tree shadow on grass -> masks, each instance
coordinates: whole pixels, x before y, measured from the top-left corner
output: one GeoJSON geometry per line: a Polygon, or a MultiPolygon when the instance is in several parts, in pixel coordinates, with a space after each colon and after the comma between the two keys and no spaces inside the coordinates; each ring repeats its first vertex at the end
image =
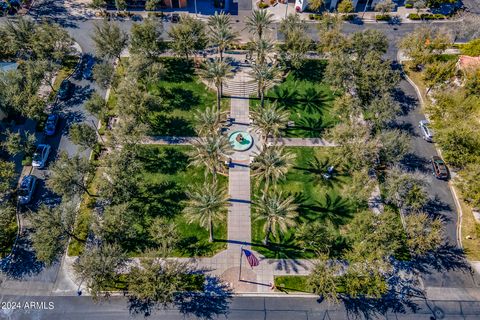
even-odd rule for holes
{"type": "Polygon", "coordinates": [[[320,219],[324,221],[329,220],[336,226],[342,225],[352,218],[352,214],[350,209],[350,205],[348,201],[340,196],[327,193],[322,201],[313,201],[309,199],[302,193],[297,193],[293,195],[298,206],[298,211],[301,218],[306,222],[312,222],[320,219]]]}
{"type": "Polygon", "coordinates": [[[150,127],[152,135],[167,136],[195,136],[195,131],[191,122],[186,119],[182,117],[175,116],[171,116],[160,113],[154,113],[150,118],[150,127]]]}
{"type": "Polygon", "coordinates": [[[293,135],[310,138],[318,138],[322,136],[326,129],[333,127],[334,124],[332,122],[326,121],[320,117],[308,116],[303,116],[296,120],[294,126],[288,128],[284,131],[289,135],[293,135]]]}
{"type": "Polygon", "coordinates": [[[326,60],[311,59],[307,59],[309,60],[305,60],[301,67],[292,71],[292,74],[295,80],[305,81],[309,81],[318,83],[323,80],[325,71],[327,64],[326,60]]]}
{"type": "Polygon", "coordinates": [[[195,94],[195,92],[191,90],[178,87],[174,87],[167,90],[164,97],[167,101],[166,103],[173,109],[177,109],[186,111],[190,110],[199,105],[201,101],[199,96],[195,94]]]}
{"type": "Polygon", "coordinates": [[[186,237],[181,239],[177,245],[176,248],[181,254],[186,255],[190,257],[201,256],[206,256],[214,252],[214,244],[216,241],[210,243],[200,239],[196,236],[186,237]]]}
{"type": "Polygon", "coordinates": [[[146,214],[152,217],[161,216],[172,217],[180,212],[182,208],[181,202],[187,198],[184,189],[179,184],[174,181],[163,181],[156,184],[146,185],[141,193],[135,197],[135,205],[146,214]]]}
{"type": "Polygon", "coordinates": [[[165,69],[165,81],[172,82],[189,82],[193,81],[195,71],[193,63],[184,59],[180,58],[175,58],[169,57],[171,58],[163,58],[161,61],[165,69]]]}
{"type": "Polygon", "coordinates": [[[314,185],[324,186],[330,188],[330,189],[336,186],[340,186],[345,183],[340,179],[343,175],[340,171],[334,171],[328,179],[324,176],[327,172],[328,168],[336,164],[328,157],[324,158],[320,158],[316,155],[313,159],[308,162],[308,167],[304,168],[300,167],[294,167],[294,169],[302,171],[309,179],[314,185]]]}
{"type": "Polygon", "coordinates": [[[172,175],[177,173],[186,169],[189,163],[189,157],[185,152],[172,147],[166,147],[161,149],[152,148],[148,148],[142,149],[140,156],[144,164],[145,168],[148,172],[157,173],[168,174],[172,175]]]}

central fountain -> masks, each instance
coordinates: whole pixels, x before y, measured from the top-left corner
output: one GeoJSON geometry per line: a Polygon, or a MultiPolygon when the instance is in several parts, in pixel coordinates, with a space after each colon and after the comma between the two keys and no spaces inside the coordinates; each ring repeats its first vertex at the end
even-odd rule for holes
{"type": "Polygon", "coordinates": [[[249,149],[253,144],[253,139],[251,135],[247,132],[243,131],[236,131],[231,134],[230,133],[229,139],[230,143],[235,151],[245,151],[249,149]]]}

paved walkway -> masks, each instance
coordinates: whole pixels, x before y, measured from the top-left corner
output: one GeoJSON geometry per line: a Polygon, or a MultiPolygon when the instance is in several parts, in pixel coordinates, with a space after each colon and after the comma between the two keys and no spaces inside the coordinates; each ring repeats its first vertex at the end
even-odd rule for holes
{"type": "MultiPolygon", "coordinates": [[[[336,144],[320,138],[279,138],[277,141],[278,144],[281,144],[287,146],[312,147],[332,147],[336,146],[336,144]]],[[[273,144],[274,139],[270,138],[269,137],[268,142],[269,144],[273,144]]]]}
{"type": "Polygon", "coordinates": [[[196,139],[196,137],[185,137],[165,136],[149,136],[142,140],[140,144],[148,144],[169,145],[191,145],[192,141],[196,139]]]}

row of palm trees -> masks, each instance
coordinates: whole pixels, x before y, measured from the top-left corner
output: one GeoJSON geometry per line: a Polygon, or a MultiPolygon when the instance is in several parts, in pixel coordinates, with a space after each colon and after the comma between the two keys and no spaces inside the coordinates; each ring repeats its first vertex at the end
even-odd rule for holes
{"type": "MultiPolygon", "coordinates": [[[[251,166],[256,183],[262,195],[253,201],[258,220],[264,220],[265,241],[267,245],[271,234],[277,236],[296,224],[297,207],[292,196],[287,196],[277,188],[278,182],[285,178],[295,159],[294,155],[276,144],[281,133],[287,126],[290,114],[282,108],[274,104],[265,105],[265,90],[280,78],[279,67],[267,56],[273,51],[274,43],[266,35],[272,29],[273,15],[264,10],[255,11],[246,20],[247,27],[253,36],[250,48],[252,60],[251,78],[257,85],[260,104],[251,114],[253,121],[252,126],[259,132],[263,142],[263,146],[251,166]],[[274,146],[268,146],[269,137],[273,137],[274,146]]],[[[230,16],[220,13],[210,17],[207,24],[211,43],[217,48],[218,58],[204,62],[198,73],[204,80],[214,85],[217,91],[216,107],[207,108],[202,112],[197,112],[195,116],[197,132],[200,138],[193,142],[193,149],[190,153],[191,165],[205,167],[205,184],[189,191],[187,204],[185,210],[186,215],[191,222],[196,221],[209,230],[209,242],[214,240],[213,229],[214,221],[221,219],[226,213],[228,198],[226,190],[219,184],[218,175],[228,175],[225,164],[233,152],[229,140],[219,132],[225,120],[225,112],[221,112],[221,101],[224,81],[233,76],[232,67],[223,59],[226,48],[237,40],[237,34],[233,31],[230,16]]]]}

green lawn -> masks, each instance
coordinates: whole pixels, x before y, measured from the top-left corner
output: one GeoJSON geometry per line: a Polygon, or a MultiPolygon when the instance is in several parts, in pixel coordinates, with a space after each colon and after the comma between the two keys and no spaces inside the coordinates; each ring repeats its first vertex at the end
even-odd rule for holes
{"type": "MultiPolygon", "coordinates": [[[[266,98],[270,101],[276,101],[278,105],[283,107],[291,113],[290,120],[294,122],[294,126],[284,134],[288,137],[320,137],[326,129],[334,125],[334,118],[331,113],[334,95],[329,86],[323,79],[323,75],[327,62],[324,60],[306,60],[302,68],[290,72],[286,78],[285,81],[269,90],[266,94],[266,98]]],[[[251,100],[254,106],[260,103],[256,100],[251,100]]]]}
{"type": "MultiPolygon", "coordinates": [[[[147,87],[148,91],[154,95],[161,97],[162,102],[155,105],[148,115],[148,124],[150,127],[149,135],[170,136],[196,136],[194,128],[194,115],[196,110],[205,110],[206,107],[216,106],[216,91],[209,88],[201,81],[192,63],[188,63],[182,58],[165,57],[161,59],[165,69],[164,75],[160,77],[159,81],[149,83],[147,87]]],[[[116,106],[117,100],[117,96],[112,90],[107,104],[114,114],[119,112],[116,106]]],[[[125,70],[121,64],[116,71],[116,76],[120,79],[124,76],[125,70]]],[[[230,105],[230,99],[222,99],[222,110],[227,110],[230,105]]],[[[128,63],[126,59],[124,64],[128,63]]]]}
{"type": "MultiPolygon", "coordinates": [[[[195,223],[189,224],[182,213],[183,206],[182,202],[186,197],[185,192],[187,188],[202,184],[204,180],[204,169],[189,166],[187,152],[192,147],[180,146],[175,147],[146,145],[141,147],[140,155],[144,160],[146,170],[140,174],[145,185],[144,190],[149,196],[150,201],[141,200],[136,204],[145,216],[144,226],[148,226],[152,218],[156,216],[166,216],[173,220],[181,237],[180,243],[173,255],[186,257],[197,256],[209,256],[226,248],[227,230],[226,222],[227,217],[225,212],[224,219],[215,223],[214,238],[221,241],[208,242],[208,230],[195,223]]],[[[226,177],[220,177],[219,181],[223,187],[227,188],[227,181],[226,177]]]]}
{"type": "MultiPolygon", "coordinates": [[[[322,176],[328,166],[334,164],[328,155],[333,151],[328,148],[289,147],[285,149],[296,154],[295,166],[288,173],[285,180],[279,183],[279,189],[294,196],[299,207],[298,211],[299,215],[298,221],[299,225],[305,222],[322,221],[329,220],[336,226],[340,227],[349,222],[356,210],[354,205],[341,196],[343,186],[349,182],[350,177],[346,175],[340,166],[335,166],[335,173],[331,179],[326,180],[322,176]]],[[[278,239],[271,237],[271,244],[268,248],[260,244],[264,237],[263,222],[255,219],[256,215],[253,211],[252,220],[252,240],[256,245],[255,250],[270,258],[314,258],[314,253],[306,248],[300,248],[295,245],[294,238],[295,227],[285,234],[278,239]]],[[[253,199],[259,191],[255,186],[255,181],[253,181],[253,199]]]]}
{"type": "Polygon", "coordinates": [[[308,287],[307,282],[308,276],[274,276],[274,283],[277,291],[284,292],[298,292],[311,293],[311,291],[308,287]]]}
{"type": "MultiPolygon", "coordinates": [[[[152,135],[173,136],[195,136],[193,120],[195,111],[200,110],[216,105],[216,92],[208,88],[199,78],[195,73],[195,69],[191,63],[186,63],[184,59],[176,58],[161,58],[166,70],[165,76],[160,81],[150,84],[148,90],[154,94],[161,96],[164,100],[161,106],[157,110],[153,110],[149,116],[149,121],[152,135]]],[[[226,108],[230,100],[223,100],[222,105],[226,108]]]]}

